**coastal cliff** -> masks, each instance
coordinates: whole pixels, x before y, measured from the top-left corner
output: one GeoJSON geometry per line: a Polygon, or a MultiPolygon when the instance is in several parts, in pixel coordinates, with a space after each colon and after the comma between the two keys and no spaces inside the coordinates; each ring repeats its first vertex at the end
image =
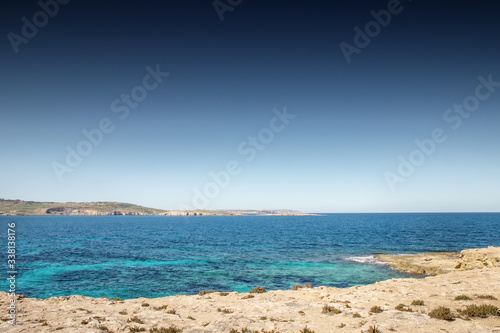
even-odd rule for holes
{"type": "Polygon", "coordinates": [[[43,202],[16,200],[10,200],[0,199],[0,215],[14,216],[17,215],[151,215],[174,216],[211,216],[254,215],[295,216],[316,215],[289,210],[193,210],[181,211],[156,209],[127,203],[113,202],[69,202],[65,203],[57,202],[43,202]]]}

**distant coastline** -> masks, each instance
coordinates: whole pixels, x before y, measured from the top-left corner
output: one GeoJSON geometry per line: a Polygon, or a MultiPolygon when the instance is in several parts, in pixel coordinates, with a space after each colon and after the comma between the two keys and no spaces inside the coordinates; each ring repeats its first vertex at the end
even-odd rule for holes
{"type": "Polygon", "coordinates": [[[127,203],[115,202],[44,202],[0,199],[0,215],[7,216],[44,216],[67,215],[86,215],[90,216],[109,215],[145,215],[168,216],[243,216],[248,215],[271,216],[314,216],[319,214],[313,214],[290,210],[189,210],[185,211],[156,209],[127,203]]]}

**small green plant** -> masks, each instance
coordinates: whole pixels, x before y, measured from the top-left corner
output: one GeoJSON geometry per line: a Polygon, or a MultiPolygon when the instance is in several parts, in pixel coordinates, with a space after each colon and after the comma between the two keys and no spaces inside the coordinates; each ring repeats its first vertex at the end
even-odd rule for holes
{"type": "Polygon", "coordinates": [[[451,309],[443,306],[441,306],[439,307],[434,309],[430,312],[428,313],[429,317],[437,319],[445,320],[450,321],[454,319],[454,317],[451,313],[451,309]]]}
{"type": "Polygon", "coordinates": [[[335,307],[327,305],[325,305],[322,310],[322,313],[325,314],[338,314],[342,312],[342,311],[335,307]]]}
{"type": "Polygon", "coordinates": [[[113,301],[122,301],[122,299],[120,298],[113,298],[113,301]]]}
{"type": "Polygon", "coordinates": [[[477,304],[467,305],[466,309],[459,311],[460,314],[467,317],[474,317],[485,318],[489,316],[490,315],[496,316],[500,316],[500,312],[499,308],[493,305],[487,304],[475,305],[477,304]]]}
{"type": "Polygon", "coordinates": [[[129,332],[141,332],[146,331],[146,329],[142,327],[136,326],[131,326],[133,327],[129,327],[129,332]]]}
{"type": "Polygon", "coordinates": [[[412,301],[411,305],[418,306],[423,306],[425,305],[423,300],[415,300],[413,301],[412,301]]]}
{"type": "Polygon", "coordinates": [[[357,312],[355,313],[353,313],[353,318],[361,318],[361,315],[357,312]]]}
{"type": "Polygon", "coordinates": [[[399,304],[394,308],[399,311],[409,312],[413,312],[413,310],[405,305],[401,303],[399,304]]]}
{"type": "Polygon", "coordinates": [[[456,296],[454,300],[458,301],[459,300],[470,300],[472,299],[468,296],[463,294],[461,295],[456,296]]]}
{"type": "Polygon", "coordinates": [[[496,300],[498,299],[492,295],[477,295],[477,298],[481,299],[496,300]]]}
{"type": "Polygon", "coordinates": [[[250,293],[255,294],[261,293],[265,293],[266,292],[266,288],[264,287],[256,287],[251,290],[250,289],[250,293]]]}
{"type": "Polygon", "coordinates": [[[375,324],[374,326],[370,326],[366,332],[367,333],[381,333],[381,332],[376,326],[375,324]]]}
{"type": "Polygon", "coordinates": [[[182,333],[182,329],[178,328],[174,327],[176,326],[172,326],[168,328],[152,328],[148,331],[151,333],[182,333]]]}
{"type": "Polygon", "coordinates": [[[229,292],[221,292],[220,291],[219,296],[225,296],[229,295],[229,292]]]}
{"type": "Polygon", "coordinates": [[[149,307],[150,306],[149,303],[142,303],[141,306],[144,307],[149,307]]]}
{"type": "Polygon", "coordinates": [[[373,306],[370,310],[369,312],[374,313],[379,313],[383,312],[383,309],[381,307],[377,306],[373,306]]]}
{"type": "Polygon", "coordinates": [[[225,313],[227,314],[232,313],[235,311],[225,308],[218,308],[217,311],[220,312],[225,313]]]}
{"type": "Polygon", "coordinates": [[[144,321],[139,318],[136,316],[130,318],[126,321],[129,322],[134,322],[140,324],[144,324],[144,321]]]}

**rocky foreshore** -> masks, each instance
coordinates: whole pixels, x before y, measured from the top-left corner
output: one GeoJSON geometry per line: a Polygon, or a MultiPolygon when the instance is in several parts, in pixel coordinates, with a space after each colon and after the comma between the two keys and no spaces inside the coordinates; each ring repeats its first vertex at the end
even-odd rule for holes
{"type": "Polygon", "coordinates": [[[429,253],[414,255],[374,255],[375,259],[381,262],[387,262],[392,267],[396,269],[414,274],[424,274],[435,275],[447,273],[458,270],[466,270],[497,267],[500,267],[500,247],[489,247],[481,249],[470,249],[464,250],[459,253],[455,252],[447,252],[429,253]]]}
{"type": "MultiPolygon", "coordinates": [[[[0,332],[193,332],[242,332],[246,327],[253,332],[313,332],[317,333],[344,332],[448,332],[459,333],[500,332],[500,269],[496,255],[500,248],[467,250],[455,255],[443,254],[443,274],[422,278],[393,279],[369,285],[342,289],[326,287],[310,288],[303,286],[288,290],[259,293],[235,293],[203,292],[198,295],[169,297],[150,299],[141,298],[125,300],[77,296],[50,298],[45,300],[17,297],[16,305],[18,310],[16,326],[12,326],[8,320],[7,310],[10,303],[8,294],[0,292],[0,307],[4,308],[0,325],[0,332]]],[[[436,260],[438,254],[427,254],[427,259],[432,258],[424,263],[436,260]]]]}

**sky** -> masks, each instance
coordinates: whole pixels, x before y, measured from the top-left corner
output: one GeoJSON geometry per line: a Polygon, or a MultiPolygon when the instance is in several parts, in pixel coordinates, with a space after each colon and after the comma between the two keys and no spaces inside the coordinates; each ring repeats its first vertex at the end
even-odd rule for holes
{"type": "Polygon", "coordinates": [[[290,209],[308,212],[500,212],[500,45],[497,1],[321,1],[223,0],[143,1],[19,0],[0,3],[0,141],[0,194],[1,198],[40,201],[118,201],[165,209],[290,209]]]}

